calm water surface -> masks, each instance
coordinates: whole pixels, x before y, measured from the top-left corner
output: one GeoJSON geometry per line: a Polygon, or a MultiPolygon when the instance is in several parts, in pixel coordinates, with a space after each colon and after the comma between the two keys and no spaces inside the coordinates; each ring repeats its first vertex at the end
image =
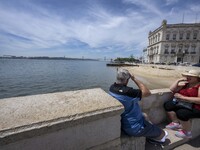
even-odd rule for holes
{"type": "MultiPolygon", "coordinates": [[[[108,92],[109,87],[115,80],[116,68],[110,67],[106,67],[107,62],[97,61],[92,61],[70,60],[40,60],[18,59],[0,59],[0,99],[4,98],[20,96],[39,94],[45,93],[67,91],[92,88],[99,87],[108,92]]],[[[129,86],[135,86],[134,84],[129,86]]]]}

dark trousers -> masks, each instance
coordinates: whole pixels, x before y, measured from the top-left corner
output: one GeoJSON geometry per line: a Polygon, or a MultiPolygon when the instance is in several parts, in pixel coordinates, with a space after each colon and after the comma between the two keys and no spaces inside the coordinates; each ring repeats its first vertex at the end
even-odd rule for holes
{"type": "Polygon", "coordinates": [[[170,101],[168,101],[164,103],[164,109],[167,111],[174,111],[176,114],[178,119],[183,121],[187,121],[192,118],[200,118],[200,110],[194,108],[191,110],[183,108],[180,108],[176,107],[176,103],[175,105],[174,103],[171,99],[170,101]]]}

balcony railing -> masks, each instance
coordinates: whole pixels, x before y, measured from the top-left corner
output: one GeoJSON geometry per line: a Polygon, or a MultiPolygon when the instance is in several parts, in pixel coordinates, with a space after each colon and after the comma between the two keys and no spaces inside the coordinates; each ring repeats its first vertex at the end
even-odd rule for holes
{"type": "Polygon", "coordinates": [[[190,52],[190,54],[196,54],[196,52],[190,52]]]}

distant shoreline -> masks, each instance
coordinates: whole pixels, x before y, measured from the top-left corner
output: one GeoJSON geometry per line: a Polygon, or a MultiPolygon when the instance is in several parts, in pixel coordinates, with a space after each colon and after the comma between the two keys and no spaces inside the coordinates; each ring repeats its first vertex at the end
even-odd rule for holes
{"type": "Polygon", "coordinates": [[[99,61],[99,59],[95,59],[83,58],[72,58],[58,57],[22,57],[24,56],[20,57],[13,56],[11,57],[0,57],[0,59],[29,59],[44,60],[80,60],[87,61],[85,60],[95,61],[99,61]]]}

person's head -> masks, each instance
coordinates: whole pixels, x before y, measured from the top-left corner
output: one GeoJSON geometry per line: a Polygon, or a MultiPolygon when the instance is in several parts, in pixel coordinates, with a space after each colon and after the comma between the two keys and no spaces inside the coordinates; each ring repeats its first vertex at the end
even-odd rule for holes
{"type": "Polygon", "coordinates": [[[128,70],[120,68],[117,69],[116,83],[118,84],[122,84],[126,85],[127,84],[129,79],[130,79],[131,76],[128,70]]]}
{"type": "Polygon", "coordinates": [[[187,77],[186,78],[189,83],[195,83],[200,82],[200,71],[196,70],[190,70],[190,71],[183,73],[182,74],[183,77],[187,77]]]}

